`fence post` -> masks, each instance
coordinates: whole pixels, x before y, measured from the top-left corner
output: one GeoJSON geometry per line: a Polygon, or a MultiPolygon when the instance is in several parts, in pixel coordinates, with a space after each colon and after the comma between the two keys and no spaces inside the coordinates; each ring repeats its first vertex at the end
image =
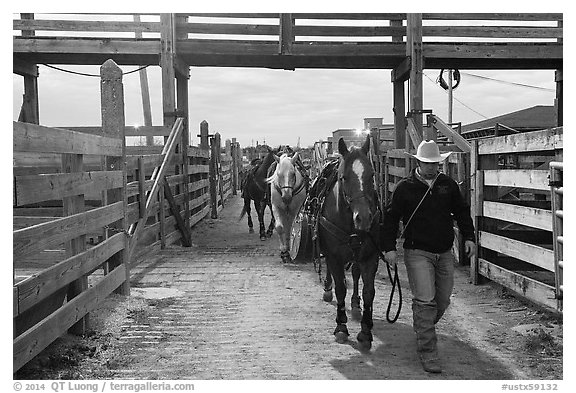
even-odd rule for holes
{"type": "Polygon", "coordinates": [[[470,154],[470,171],[471,175],[470,184],[470,192],[471,214],[476,234],[477,248],[475,255],[470,259],[470,277],[473,285],[477,285],[479,282],[479,276],[478,272],[480,247],[479,240],[481,210],[483,185],[483,174],[479,167],[478,142],[479,141],[475,140],[472,143],[472,150],[470,154]]]}
{"type": "MultiPolygon", "coordinates": [[[[84,195],[76,195],[63,198],[63,216],[67,216],[84,212],[85,210],[85,199],[84,195]]],[[[79,154],[62,154],[62,173],[83,172],[83,155],[79,154]]],[[[67,258],[80,253],[86,250],[86,235],[82,235],[67,242],[66,247],[66,256],[67,258]]],[[[83,276],[68,285],[67,300],[69,301],[76,296],[80,295],[84,291],[88,289],[88,280],[87,276],[83,276]]],[[[89,326],[89,314],[86,314],[83,318],[70,327],[69,333],[79,335],[85,334],[89,326]]]]}
{"type": "MultiPolygon", "coordinates": [[[[100,67],[100,72],[102,131],[104,136],[119,138],[122,142],[122,157],[105,157],[106,171],[123,171],[123,188],[107,190],[107,204],[123,201],[123,214],[124,218],[110,225],[106,233],[107,237],[113,232],[122,232],[127,233],[127,223],[126,216],[127,198],[126,187],[127,181],[126,160],[124,99],[122,77],[122,71],[115,62],[109,59],[100,67]]],[[[129,242],[126,235],[124,249],[108,260],[109,271],[124,263],[126,270],[126,276],[123,283],[116,292],[125,295],[130,295],[129,242]]]]}
{"type": "Polygon", "coordinates": [[[236,141],[236,138],[232,138],[231,147],[231,166],[232,188],[232,195],[237,195],[238,183],[238,156],[237,152],[238,148],[238,145],[236,141]]]}
{"type": "Polygon", "coordinates": [[[215,219],[218,218],[217,205],[217,182],[216,178],[217,164],[217,155],[220,153],[217,149],[216,140],[216,136],[210,138],[210,161],[209,170],[210,192],[211,214],[211,218],[215,219]]]}
{"type": "Polygon", "coordinates": [[[198,135],[200,138],[200,148],[204,149],[208,149],[210,148],[209,141],[209,125],[205,120],[200,123],[200,134],[198,135]]]}

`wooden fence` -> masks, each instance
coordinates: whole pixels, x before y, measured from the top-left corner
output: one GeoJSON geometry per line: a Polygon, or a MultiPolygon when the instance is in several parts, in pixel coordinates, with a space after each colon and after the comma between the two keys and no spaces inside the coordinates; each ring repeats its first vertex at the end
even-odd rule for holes
{"type": "Polygon", "coordinates": [[[508,288],[539,304],[562,311],[562,259],[561,249],[554,252],[563,241],[561,223],[554,225],[563,216],[561,178],[550,185],[550,162],[556,171],[561,166],[563,151],[563,128],[554,129],[475,140],[471,157],[471,172],[475,177],[472,207],[479,247],[478,254],[471,265],[472,280],[476,283],[481,275],[508,288]]]}
{"type": "Polygon", "coordinates": [[[175,243],[189,246],[191,242],[191,228],[212,210],[212,199],[220,209],[228,196],[236,190],[234,163],[238,162],[218,149],[211,155],[209,150],[189,145],[184,119],[178,117],[171,126],[126,127],[124,123],[124,104],[120,69],[111,61],[101,67],[103,127],[51,128],[27,123],[13,122],[14,177],[13,202],[13,268],[14,272],[13,305],[14,345],[13,366],[15,372],[66,331],[79,334],[86,331],[90,312],[113,291],[129,295],[130,268],[151,253],[175,243]],[[163,146],[125,146],[128,138],[151,136],[162,139],[163,146]],[[211,167],[217,168],[218,195],[211,195],[211,167]]]}

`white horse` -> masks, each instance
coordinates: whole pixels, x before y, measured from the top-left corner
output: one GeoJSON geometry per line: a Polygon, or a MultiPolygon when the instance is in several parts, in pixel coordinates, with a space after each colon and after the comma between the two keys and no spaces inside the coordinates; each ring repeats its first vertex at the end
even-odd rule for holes
{"type": "Polygon", "coordinates": [[[298,153],[291,157],[286,154],[276,158],[277,163],[273,174],[267,180],[271,185],[271,199],[272,209],[277,222],[275,227],[279,237],[280,243],[280,255],[283,262],[292,262],[289,251],[291,231],[294,220],[306,198],[307,190],[307,180],[297,168],[296,166],[299,159],[298,153]]]}

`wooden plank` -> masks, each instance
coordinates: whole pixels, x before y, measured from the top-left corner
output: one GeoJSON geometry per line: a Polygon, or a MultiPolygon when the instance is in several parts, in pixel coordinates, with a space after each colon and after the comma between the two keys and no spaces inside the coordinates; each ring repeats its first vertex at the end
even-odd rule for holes
{"type": "Polygon", "coordinates": [[[193,164],[188,166],[189,170],[189,174],[208,174],[209,172],[209,167],[208,165],[200,164],[193,164]]]}
{"type": "Polygon", "coordinates": [[[294,31],[296,36],[308,36],[331,37],[384,37],[388,38],[395,36],[406,35],[406,27],[400,26],[397,27],[393,26],[316,26],[296,25],[294,31]]]}
{"type": "Polygon", "coordinates": [[[94,310],[108,295],[122,284],[126,276],[126,268],[122,265],[112,271],[92,287],[87,290],[67,303],[52,314],[15,339],[13,343],[13,371],[15,372],[34,357],[65,332],[71,326],[89,312],[94,310]]]}
{"type": "Polygon", "coordinates": [[[388,171],[389,175],[399,177],[406,177],[408,174],[406,170],[406,168],[402,167],[389,166],[388,171]]]}
{"type": "Polygon", "coordinates": [[[32,216],[13,216],[13,230],[25,228],[35,225],[43,223],[52,221],[61,217],[54,217],[32,216]]]}
{"type": "Polygon", "coordinates": [[[494,20],[517,21],[554,21],[563,20],[563,13],[423,13],[423,19],[428,20],[475,20],[479,21],[484,20],[494,20]]]}
{"type": "Polygon", "coordinates": [[[562,148],[561,142],[563,138],[563,129],[560,127],[547,130],[508,135],[497,137],[483,139],[479,140],[479,155],[493,154],[516,153],[543,151],[549,151],[562,148]]]}
{"type": "Polygon", "coordinates": [[[487,248],[512,257],[553,272],[554,270],[554,256],[553,251],[537,246],[487,232],[481,231],[479,233],[479,243],[481,247],[487,248]]]}
{"type": "Polygon", "coordinates": [[[503,268],[483,259],[479,259],[479,273],[493,281],[498,283],[512,290],[530,300],[551,309],[555,309],[557,305],[554,287],[548,285],[503,268]]]}
{"type": "Polygon", "coordinates": [[[407,131],[410,137],[411,142],[413,147],[417,148],[422,141],[423,137],[422,136],[422,132],[419,132],[417,128],[413,118],[408,118],[407,121],[407,131]]]}
{"type": "Polygon", "coordinates": [[[483,206],[484,212],[484,216],[528,226],[548,231],[552,231],[552,213],[548,210],[503,203],[488,201],[484,201],[483,206]]]}
{"type": "Polygon", "coordinates": [[[118,233],[107,239],[101,243],[87,250],[68,258],[53,266],[40,272],[21,282],[16,285],[19,289],[19,305],[20,313],[30,308],[52,293],[84,275],[90,274],[109,258],[124,248],[126,243],[126,238],[124,233],[118,233]]]}
{"type": "Polygon", "coordinates": [[[22,258],[17,261],[13,261],[13,265],[14,269],[21,270],[25,270],[31,272],[37,272],[43,270],[52,266],[58,263],[66,258],[66,251],[63,249],[54,249],[50,250],[44,250],[34,254],[22,258]]]}
{"type": "MultiPolygon", "coordinates": [[[[168,136],[170,131],[170,127],[160,126],[150,126],[143,125],[139,126],[124,126],[124,136],[132,136],[136,137],[141,136],[168,136]]],[[[75,126],[73,127],[68,126],[64,127],[57,127],[60,128],[64,128],[70,130],[89,134],[98,135],[102,135],[102,127],[96,126],[75,126]]]]}
{"type": "Polygon", "coordinates": [[[186,247],[191,247],[190,239],[191,239],[189,230],[188,230],[182,217],[180,214],[180,210],[177,205],[175,201],[169,186],[164,178],[164,194],[169,205],[171,211],[176,221],[177,226],[182,234],[183,245],[186,247]]]}
{"type": "Polygon", "coordinates": [[[517,170],[513,169],[505,169],[503,170],[485,170],[484,173],[485,185],[488,186],[511,187],[518,187],[537,190],[549,191],[550,187],[548,183],[548,171],[544,170],[525,170],[521,169],[517,170]]]}
{"type": "Polygon", "coordinates": [[[15,263],[21,258],[46,249],[55,244],[61,244],[81,234],[85,234],[94,231],[120,219],[123,217],[123,202],[119,201],[110,205],[98,208],[82,213],[76,214],[45,223],[36,225],[28,228],[17,230],[13,232],[13,255],[15,263]]]}
{"type": "Polygon", "coordinates": [[[437,116],[432,114],[428,116],[429,122],[432,123],[433,127],[441,133],[449,138],[461,151],[468,154],[471,150],[471,144],[441,119],[437,116]]]}
{"type": "Polygon", "coordinates": [[[96,155],[118,156],[122,156],[122,141],[118,139],[81,133],[62,129],[53,128],[27,123],[13,122],[13,151],[56,153],[89,154],[96,155]]]}
{"type": "Polygon", "coordinates": [[[475,37],[498,38],[508,38],[519,39],[523,38],[528,40],[539,39],[554,39],[561,38],[563,34],[563,29],[555,27],[531,26],[528,27],[524,26],[423,26],[423,36],[428,37],[475,37]]]}
{"type": "Polygon", "coordinates": [[[80,172],[56,174],[26,175],[28,176],[15,176],[14,181],[16,200],[15,206],[30,204],[45,201],[62,199],[63,198],[97,192],[110,189],[123,187],[123,173],[118,171],[99,171],[97,172],[80,172]]]}
{"type": "Polygon", "coordinates": [[[199,147],[193,146],[189,146],[188,149],[188,156],[191,157],[202,158],[209,159],[209,150],[203,149],[199,147]]]}
{"type": "Polygon", "coordinates": [[[42,19],[27,20],[13,19],[13,30],[36,31],[38,36],[38,31],[84,32],[128,32],[159,33],[160,29],[160,22],[142,22],[120,21],[97,21],[75,20],[40,20],[42,19]]]}

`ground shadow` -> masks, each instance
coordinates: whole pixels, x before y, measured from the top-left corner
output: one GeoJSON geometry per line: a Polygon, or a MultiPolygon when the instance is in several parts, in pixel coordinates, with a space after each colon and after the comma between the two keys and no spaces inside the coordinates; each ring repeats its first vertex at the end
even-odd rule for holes
{"type": "MultiPolygon", "coordinates": [[[[454,338],[442,334],[438,334],[438,344],[444,370],[442,374],[430,374],[423,371],[417,358],[415,339],[411,324],[403,322],[398,322],[391,324],[383,320],[374,320],[373,334],[381,343],[369,352],[361,352],[347,359],[333,359],[329,363],[347,379],[372,380],[380,379],[407,380],[433,379],[438,380],[499,380],[514,379],[513,375],[507,369],[506,365],[473,347],[454,338]]],[[[351,336],[349,344],[354,348],[358,348],[355,337],[351,336]]]]}

